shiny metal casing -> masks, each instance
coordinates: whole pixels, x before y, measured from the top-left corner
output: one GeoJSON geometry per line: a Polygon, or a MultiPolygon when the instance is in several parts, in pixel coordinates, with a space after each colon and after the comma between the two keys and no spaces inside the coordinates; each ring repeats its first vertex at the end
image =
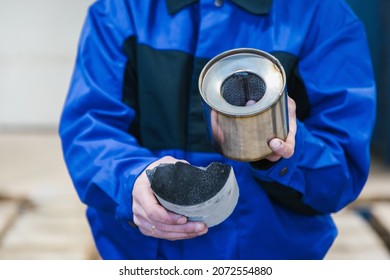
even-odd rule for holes
{"type": "Polygon", "coordinates": [[[284,69],[278,60],[270,54],[260,50],[247,48],[240,48],[224,52],[211,59],[202,70],[199,79],[199,88],[202,99],[209,137],[216,150],[225,156],[235,160],[249,162],[262,159],[271,154],[272,150],[268,147],[268,142],[275,137],[285,140],[289,131],[288,122],[286,79],[284,69]],[[236,106],[228,103],[221,94],[221,88],[224,81],[233,74],[242,71],[255,74],[263,80],[266,86],[264,96],[254,104],[249,106],[236,106]]]}

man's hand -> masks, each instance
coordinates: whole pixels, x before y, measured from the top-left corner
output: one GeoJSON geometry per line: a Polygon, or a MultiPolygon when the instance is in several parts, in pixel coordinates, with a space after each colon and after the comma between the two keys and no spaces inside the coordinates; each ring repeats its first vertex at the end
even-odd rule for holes
{"type": "Polygon", "coordinates": [[[293,99],[288,96],[288,102],[289,124],[289,133],[285,141],[277,138],[272,139],[269,143],[269,145],[273,152],[270,156],[266,157],[267,160],[274,162],[278,161],[281,158],[290,158],[294,154],[295,144],[295,137],[297,128],[296,117],[296,105],[293,99]]]}
{"type": "MultiPolygon", "coordinates": [[[[145,171],[137,178],[132,192],[133,204],[133,215],[134,223],[144,235],[151,236],[162,239],[173,240],[190,239],[207,233],[208,229],[204,223],[200,222],[189,222],[186,217],[169,211],[159,204],[150,186],[150,184],[145,171]]],[[[152,169],[162,163],[174,163],[178,161],[177,159],[168,156],[162,158],[159,160],[154,162],[147,167],[147,169],[152,169]]]]}

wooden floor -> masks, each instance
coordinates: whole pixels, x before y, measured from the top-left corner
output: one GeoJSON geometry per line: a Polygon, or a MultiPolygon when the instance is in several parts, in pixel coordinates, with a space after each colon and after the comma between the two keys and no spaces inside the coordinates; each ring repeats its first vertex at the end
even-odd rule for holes
{"type": "MultiPolygon", "coordinates": [[[[33,260],[71,260],[94,259],[99,258],[96,253],[84,213],[84,206],[79,202],[65,168],[60,150],[60,144],[57,135],[52,133],[40,134],[4,134],[0,135],[0,259],[18,260],[22,259],[33,260]]],[[[339,213],[334,215],[335,221],[339,229],[339,235],[329,253],[325,259],[340,259],[386,260],[390,259],[390,168],[382,165],[374,159],[371,173],[367,184],[363,192],[357,201],[339,213]]]]}

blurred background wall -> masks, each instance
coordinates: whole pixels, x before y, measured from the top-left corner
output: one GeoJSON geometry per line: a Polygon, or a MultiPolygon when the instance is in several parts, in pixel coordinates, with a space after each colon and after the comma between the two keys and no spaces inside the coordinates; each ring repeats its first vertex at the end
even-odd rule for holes
{"type": "Polygon", "coordinates": [[[57,128],[59,116],[71,75],[78,38],[87,7],[93,0],[0,0],[0,130],[53,130],[57,128]]]}

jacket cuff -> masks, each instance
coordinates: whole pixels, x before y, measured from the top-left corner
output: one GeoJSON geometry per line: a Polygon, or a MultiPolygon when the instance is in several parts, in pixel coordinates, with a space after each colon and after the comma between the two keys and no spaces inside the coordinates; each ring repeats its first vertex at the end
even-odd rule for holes
{"type": "Polygon", "coordinates": [[[289,159],[283,158],[275,162],[264,160],[258,162],[250,163],[251,168],[253,176],[258,180],[262,181],[279,183],[279,184],[291,187],[300,192],[304,193],[304,185],[303,178],[301,178],[298,168],[301,157],[304,152],[304,141],[306,133],[306,129],[302,123],[297,120],[297,131],[295,139],[295,145],[294,154],[289,159]]]}

